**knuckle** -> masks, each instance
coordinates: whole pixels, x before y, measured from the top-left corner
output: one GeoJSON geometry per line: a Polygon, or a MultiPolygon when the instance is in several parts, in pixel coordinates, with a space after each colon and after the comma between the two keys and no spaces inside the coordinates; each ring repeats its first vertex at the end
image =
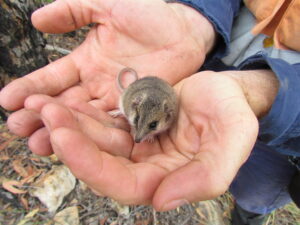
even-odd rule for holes
{"type": "Polygon", "coordinates": [[[27,136],[29,135],[27,131],[26,133],[26,129],[23,123],[12,115],[12,116],[9,117],[7,121],[7,125],[10,131],[15,134],[19,136],[27,136]]]}

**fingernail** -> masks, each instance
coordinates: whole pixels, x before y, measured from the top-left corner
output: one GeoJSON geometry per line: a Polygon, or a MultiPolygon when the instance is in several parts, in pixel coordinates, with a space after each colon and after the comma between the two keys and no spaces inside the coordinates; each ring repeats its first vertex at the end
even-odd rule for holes
{"type": "Polygon", "coordinates": [[[177,200],[173,200],[169,202],[164,204],[162,208],[164,212],[165,211],[172,210],[185,204],[186,204],[190,203],[185,199],[181,199],[177,200]]]}

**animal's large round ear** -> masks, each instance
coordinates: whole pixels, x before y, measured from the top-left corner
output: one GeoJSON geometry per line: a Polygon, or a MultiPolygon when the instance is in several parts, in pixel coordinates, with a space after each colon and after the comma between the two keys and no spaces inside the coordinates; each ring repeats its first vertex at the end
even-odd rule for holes
{"type": "Polygon", "coordinates": [[[136,71],[133,69],[128,67],[124,67],[119,73],[117,77],[118,81],[117,83],[119,90],[123,91],[126,88],[132,83],[139,79],[136,71]],[[128,81],[129,79],[129,83],[128,81]],[[128,82],[125,82],[126,81],[128,82]]]}

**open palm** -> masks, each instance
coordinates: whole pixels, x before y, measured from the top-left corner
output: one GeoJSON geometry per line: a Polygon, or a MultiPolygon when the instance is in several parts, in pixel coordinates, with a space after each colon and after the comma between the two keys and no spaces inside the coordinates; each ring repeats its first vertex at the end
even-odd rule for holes
{"type": "MultiPolygon", "coordinates": [[[[33,24],[40,30],[44,32],[57,33],[70,31],[91,23],[95,23],[84,42],[69,55],[12,83],[15,89],[6,94],[14,94],[15,101],[2,102],[3,106],[9,109],[14,110],[23,106],[24,98],[31,94],[40,93],[54,96],[60,94],[66,99],[76,97],[87,100],[99,99],[106,107],[115,107],[118,95],[115,80],[116,76],[121,69],[128,66],[134,68],[140,76],[153,75],[158,76],[174,84],[183,78],[195,72],[202,65],[208,46],[203,39],[209,31],[203,30],[203,34],[196,38],[188,25],[186,15],[176,12],[180,10],[184,12],[179,6],[171,6],[160,0],[151,0],[136,1],[132,0],[120,1],[115,0],[109,1],[83,1],[79,0],[70,2],[64,0],[53,3],[35,12],[32,17],[33,24]],[[16,87],[15,82],[22,84],[16,87]]],[[[212,27],[203,16],[203,24],[212,27]]],[[[199,13],[183,6],[191,12],[201,17],[199,13]]]]}
{"type": "Polygon", "coordinates": [[[41,115],[51,134],[51,143],[54,151],[79,179],[81,179],[100,194],[114,198],[124,203],[137,204],[151,203],[159,210],[166,210],[188,201],[211,199],[225,192],[241,165],[245,162],[256,140],[258,129],[257,119],[251,110],[239,85],[230,77],[215,72],[203,72],[194,75],[180,82],[175,87],[179,96],[180,106],[178,120],[171,130],[161,135],[152,143],[133,144],[130,134],[126,131],[101,124],[92,108],[76,106],[80,112],[68,109],[58,104],[45,104],[41,110],[41,115]],[[131,152],[131,159],[127,158],[131,152]]]}
{"type": "MultiPolygon", "coordinates": [[[[138,1],[132,0],[88,1],[80,0],[74,1],[60,0],[53,3],[35,12],[32,16],[33,25],[43,32],[58,33],[67,32],[91,23],[95,23],[84,42],[70,54],[28,75],[14,81],[2,90],[0,96],[0,105],[9,110],[19,110],[10,116],[8,123],[11,131],[21,136],[31,136],[30,143],[32,149],[42,149],[42,143],[46,143],[48,135],[39,119],[39,115],[31,111],[23,110],[25,99],[34,94],[44,94],[54,97],[61,102],[68,105],[75,100],[79,102],[88,102],[99,109],[110,110],[117,106],[119,94],[116,84],[116,76],[123,67],[131,67],[135,69],[140,77],[148,75],[158,76],[173,84],[195,72],[201,65],[207,52],[213,47],[214,32],[211,24],[201,14],[186,6],[179,4],[168,4],[161,0],[148,0],[138,1]],[[197,29],[192,28],[190,22],[195,25],[197,29]]],[[[40,104],[32,101],[27,104],[40,104]]]]}

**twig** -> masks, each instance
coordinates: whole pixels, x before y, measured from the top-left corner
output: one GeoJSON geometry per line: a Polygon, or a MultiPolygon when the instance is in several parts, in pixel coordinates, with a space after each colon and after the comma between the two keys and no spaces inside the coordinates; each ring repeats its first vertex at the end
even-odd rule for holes
{"type": "Polygon", "coordinates": [[[63,48],[54,46],[52,45],[46,44],[45,49],[48,50],[53,51],[53,50],[58,52],[64,55],[67,55],[71,53],[71,51],[63,48]]]}
{"type": "Polygon", "coordinates": [[[157,222],[156,211],[153,207],[152,209],[153,219],[153,225],[157,225],[157,222]]]}
{"type": "Polygon", "coordinates": [[[193,209],[190,203],[187,203],[186,206],[188,209],[189,213],[187,217],[181,224],[186,225],[188,221],[192,218],[193,214],[193,209]]]}

